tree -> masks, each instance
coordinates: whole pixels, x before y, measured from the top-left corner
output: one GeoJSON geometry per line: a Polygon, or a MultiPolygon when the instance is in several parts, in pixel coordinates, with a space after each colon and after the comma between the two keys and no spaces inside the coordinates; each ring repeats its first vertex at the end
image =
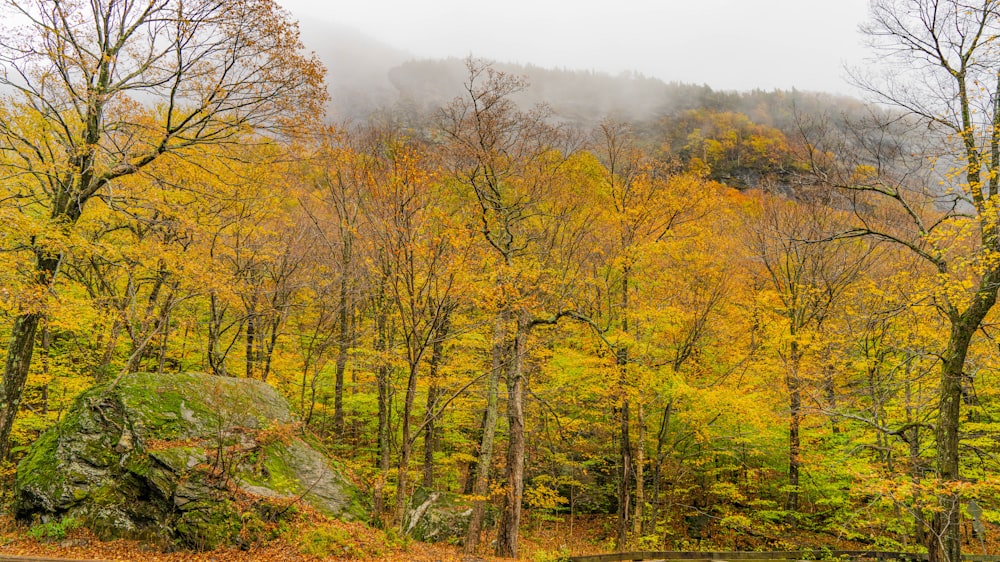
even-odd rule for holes
{"type": "MultiPolygon", "coordinates": [[[[580,261],[573,253],[581,250],[580,235],[587,223],[577,205],[575,186],[561,174],[566,158],[557,147],[562,135],[547,122],[547,112],[543,106],[524,113],[517,108],[511,96],[527,87],[523,79],[498,71],[483,61],[469,59],[466,64],[468,73],[464,96],[456,99],[443,110],[441,127],[449,142],[449,164],[454,178],[470,192],[482,241],[488,246],[494,278],[494,326],[487,403],[473,494],[485,496],[499,402],[497,396],[501,373],[506,376],[507,398],[508,444],[505,473],[505,496],[496,549],[497,555],[516,557],[524,486],[525,419],[524,398],[526,391],[525,364],[530,334],[537,326],[554,324],[564,315],[563,301],[576,276],[572,270],[580,261]]],[[[477,546],[484,503],[477,501],[464,548],[471,553],[477,546]]]]}
{"type": "Polygon", "coordinates": [[[453,308],[452,296],[457,292],[458,274],[465,265],[469,237],[451,223],[444,200],[445,192],[437,182],[437,176],[425,147],[405,136],[395,127],[372,131],[372,141],[366,151],[366,188],[369,196],[364,200],[363,209],[373,246],[371,260],[378,263],[379,282],[387,288],[398,322],[406,371],[406,387],[401,415],[401,433],[394,521],[402,523],[408,496],[408,479],[411,454],[420,428],[414,431],[412,423],[420,367],[439,340],[453,308]]]}
{"type": "MultiPolygon", "coordinates": [[[[527,86],[523,80],[497,71],[484,62],[470,59],[466,63],[469,78],[465,84],[466,97],[458,98],[444,110],[442,127],[451,141],[453,175],[472,189],[481,212],[478,218],[484,239],[499,257],[495,283],[498,294],[494,321],[492,359],[488,383],[487,408],[485,412],[473,493],[481,498],[486,494],[499,406],[498,395],[500,377],[506,372],[508,388],[508,412],[514,424],[510,429],[510,450],[521,448],[522,456],[512,460],[523,462],[523,412],[521,403],[524,334],[511,333],[513,320],[518,328],[523,324],[516,318],[513,300],[517,292],[511,275],[514,258],[528,246],[524,233],[527,208],[532,201],[529,193],[515,191],[518,179],[549,147],[541,114],[521,114],[509,97],[527,86]]],[[[476,502],[466,539],[465,552],[474,552],[478,544],[484,504],[481,500],[476,502]]],[[[514,510],[514,533],[512,554],[516,554],[516,532],[523,482],[508,482],[509,491],[518,504],[507,506],[514,510]]],[[[511,551],[510,536],[497,541],[497,553],[511,551]]],[[[508,472],[524,471],[522,465],[508,467],[508,472]]],[[[505,521],[509,525],[510,515],[505,509],[505,521]]]]}
{"type": "MultiPolygon", "coordinates": [[[[2,180],[18,183],[21,203],[50,218],[44,235],[31,240],[24,250],[33,253],[36,285],[50,286],[66,252],[46,242],[61,233],[71,232],[92,199],[103,195],[118,178],[139,173],[153,173],[153,164],[171,155],[182,156],[198,145],[228,142],[247,129],[276,126],[281,120],[318,111],[325,97],[320,64],[302,54],[297,29],[272,0],[192,1],[171,0],[67,2],[45,0],[4,0],[5,20],[24,23],[0,39],[1,86],[13,91],[0,118],[0,148],[7,156],[2,180]]],[[[42,306],[21,309],[15,320],[7,353],[0,403],[0,457],[7,457],[9,436],[28,372],[42,306]]]]}
{"type": "Polygon", "coordinates": [[[805,414],[803,400],[809,393],[804,361],[809,350],[810,333],[820,332],[847,290],[858,278],[866,263],[870,250],[844,241],[822,242],[839,231],[837,211],[822,203],[799,203],[765,195],[760,216],[753,217],[747,227],[749,252],[763,267],[760,273],[770,290],[777,295],[779,316],[783,319],[787,344],[779,346],[778,353],[785,371],[784,380],[789,402],[788,496],[785,509],[798,512],[801,459],[801,425],[805,414]]]}
{"type": "Polygon", "coordinates": [[[929,306],[914,306],[931,281],[922,274],[914,256],[897,247],[895,252],[885,252],[871,267],[856,289],[849,293],[843,307],[848,313],[839,315],[846,336],[837,355],[848,362],[847,369],[837,369],[848,377],[835,400],[825,401],[835,431],[850,432],[852,423],[865,433],[855,432],[854,443],[866,441],[885,477],[872,480],[870,487],[883,494],[889,481],[895,517],[912,524],[914,545],[925,545],[928,539],[925,525],[927,500],[923,491],[924,475],[932,472],[932,459],[924,453],[930,450],[936,412],[937,359],[932,353],[940,348],[947,331],[944,320],[929,306]]]}
{"type": "Polygon", "coordinates": [[[871,7],[871,21],[864,29],[875,50],[893,65],[887,76],[858,76],[856,81],[881,102],[902,110],[938,142],[931,156],[940,156],[939,168],[953,168],[942,177],[943,189],[925,183],[909,169],[884,165],[907,155],[890,153],[883,144],[866,143],[860,134],[853,144],[865,157],[849,162],[833,182],[851,192],[862,224],[844,235],[871,236],[903,245],[923,260],[937,276],[941,286],[933,296],[936,307],[949,324],[948,342],[942,356],[936,434],[936,470],[942,486],[937,509],[929,528],[929,551],[932,562],[960,559],[959,513],[959,425],[966,360],[973,338],[996,303],[1000,279],[1000,215],[1000,57],[1000,2],[993,0],[875,0],[871,7]],[[882,199],[898,208],[895,221],[872,215],[873,199],[882,199]]]}
{"type": "Polygon", "coordinates": [[[114,204],[91,214],[91,220],[79,225],[80,239],[90,242],[75,249],[74,256],[62,265],[67,278],[83,286],[95,306],[111,318],[105,346],[95,373],[98,380],[108,375],[123,331],[131,343],[124,371],[136,372],[157,346],[158,364],[154,369],[162,372],[171,311],[182,301],[192,296],[192,284],[181,273],[179,263],[192,258],[193,238],[168,207],[147,205],[143,208],[130,206],[127,202],[133,194],[142,193],[142,182],[122,181],[119,185],[114,204]],[[129,208],[126,213],[114,212],[124,208],[129,208]]]}
{"type": "MultiPolygon", "coordinates": [[[[604,120],[594,133],[594,151],[603,166],[598,191],[602,208],[606,209],[607,230],[602,237],[606,245],[602,252],[609,259],[602,279],[606,300],[598,304],[604,340],[614,357],[617,372],[618,402],[615,407],[619,416],[620,428],[617,546],[620,550],[626,546],[631,519],[635,536],[641,531],[644,505],[645,424],[642,400],[637,405],[639,436],[633,463],[633,445],[629,436],[632,397],[640,386],[633,379],[636,371],[646,359],[634,350],[641,341],[634,318],[640,315],[638,305],[646,295],[639,293],[638,286],[649,285],[643,274],[644,259],[681,227],[697,221],[706,214],[704,201],[712,190],[708,183],[700,178],[672,174],[664,163],[647,157],[637,146],[628,125],[604,120]],[[635,488],[634,514],[631,505],[631,490],[635,488]]],[[[676,371],[684,360],[671,361],[676,371]]]]}
{"type": "Polygon", "coordinates": [[[363,195],[368,174],[363,156],[373,134],[370,130],[359,128],[344,137],[328,132],[321,139],[314,180],[316,191],[313,197],[304,197],[300,203],[315,225],[330,254],[330,271],[336,278],[338,300],[336,305],[337,351],[335,367],[334,430],[339,436],[344,434],[344,379],[350,347],[356,337],[353,319],[362,273],[359,267],[356,247],[363,195]]]}
{"type": "Polygon", "coordinates": [[[780,130],[753,122],[746,114],[731,112],[717,112],[702,108],[683,112],[676,116],[663,119],[661,123],[667,146],[689,169],[706,171],[709,178],[739,188],[757,187],[776,177],[787,176],[793,166],[789,148],[785,136],[780,130]]]}

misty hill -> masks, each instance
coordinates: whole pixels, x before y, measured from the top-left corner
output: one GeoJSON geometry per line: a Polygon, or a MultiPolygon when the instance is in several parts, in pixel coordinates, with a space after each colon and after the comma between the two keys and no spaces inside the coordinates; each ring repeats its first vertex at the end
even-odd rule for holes
{"type": "MultiPolygon", "coordinates": [[[[637,73],[624,73],[616,75],[593,71],[543,68],[538,66],[503,63],[496,63],[494,67],[501,71],[526,78],[529,87],[515,98],[525,107],[537,104],[548,104],[557,120],[576,125],[591,125],[608,116],[624,121],[641,122],[680,111],[704,106],[715,94],[709,86],[669,83],[637,73]]],[[[452,58],[433,60],[411,60],[389,70],[389,78],[399,93],[404,105],[421,111],[439,107],[462,93],[462,86],[467,78],[464,59],[452,58]]]]}
{"type": "MultiPolygon", "coordinates": [[[[525,77],[531,86],[517,98],[526,106],[541,103],[548,104],[557,120],[589,127],[607,116],[635,123],[647,123],[688,110],[701,108],[744,113],[755,122],[783,129],[788,129],[793,96],[798,110],[812,113],[823,111],[836,113],[858,111],[862,104],[848,97],[817,93],[754,90],[749,92],[717,91],[706,85],[671,83],[632,72],[615,75],[587,70],[549,69],[531,65],[499,63],[494,66],[499,70],[525,77]]],[[[319,22],[304,21],[300,23],[307,48],[314,49],[327,67],[331,94],[330,116],[336,121],[362,120],[378,109],[393,107],[415,118],[426,117],[461,93],[466,74],[463,59],[418,59],[408,52],[383,43],[351,28],[319,22]]]]}
{"type": "MultiPolygon", "coordinates": [[[[696,159],[711,167],[710,177],[739,188],[756,187],[766,182],[788,192],[794,168],[804,165],[796,147],[803,145],[804,127],[831,129],[821,133],[842,146],[853,145],[863,153],[865,140],[857,135],[864,120],[893,121],[876,115],[879,110],[854,98],[817,92],[751,90],[743,92],[714,90],[710,86],[669,82],[632,72],[615,75],[594,71],[544,68],[533,65],[495,63],[495,69],[525,78],[530,86],[513,98],[526,109],[541,103],[551,108],[553,120],[588,131],[607,117],[630,123],[641,142],[664,157],[690,167],[696,159]]],[[[326,63],[331,99],[328,116],[335,122],[363,122],[374,112],[387,109],[412,127],[421,128],[431,124],[439,109],[463,94],[468,77],[464,58],[418,59],[409,52],[387,45],[351,28],[314,21],[302,21],[303,41],[326,63]]],[[[900,122],[889,136],[902,145],[915,145],[923,136],[904,131],[906,122],[900,122]]]]}
{"type": "Polygon", "coordinates": [[[334,120],[362,119],[378,108],[395,105],[399,98],[398,93],[389,79],[389,71],[414,57],[410,53],[378,41],[353,28],[321,21],[305,20],[299,22],[303,43],[320,57],[327,70],[327,81],[332,99],[329,111],[334,120]]]}

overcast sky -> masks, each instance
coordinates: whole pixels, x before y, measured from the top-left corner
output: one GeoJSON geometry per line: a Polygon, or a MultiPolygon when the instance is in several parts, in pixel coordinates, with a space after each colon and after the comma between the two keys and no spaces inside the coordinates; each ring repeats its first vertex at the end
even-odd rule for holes
{"type": "Polygon", "coordinates": [[[614,74],[632,70],[668,81],[707,84],[715,89],[800,89],[855,94],[846,81],[844,67],[861,65],[868,54],[857,28],[867,16],[868,0],[371,0],[277,0],[298,18],[344,24],[418,57],[476,56],[503,62],[533,63],[540,66],[603,71],[614,74]]]}

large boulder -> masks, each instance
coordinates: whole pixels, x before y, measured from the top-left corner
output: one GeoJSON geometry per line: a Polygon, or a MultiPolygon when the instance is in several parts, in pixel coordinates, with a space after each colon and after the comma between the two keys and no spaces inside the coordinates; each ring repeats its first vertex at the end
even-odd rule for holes
{"type": "MultiPolygon", "coordinates": [[[[416,489],[411,499],[409,508],[404,515],[403,524],[404,533],[424,542],[446,542],[454,544],[463,544],[466,536],[473,509],[473,503],[464,497],[453,493],[429,490],[421,487],[416,489]]],[[[495,510],[489,506],[484,513],[484,526],[493,525],[495,519],[495,510]]]]}
{"type": "Polygon", "coordinates": [[[102,538],[124,537],[177,542],[187,547],[206,548],[246,541],[247,522],[274,520],[302,502],[332,516],[353,520],[366,517],[361,494],[337,469],[331,461],[299,437],[288,403],[269,386],[259,381],[194,374],[135,374],[122,377],[117,385],[103,384],[82,394],[60,423],[41,436],[18,466],[15,485],[15,513],[21,519],[74,517],[102,538]]]}

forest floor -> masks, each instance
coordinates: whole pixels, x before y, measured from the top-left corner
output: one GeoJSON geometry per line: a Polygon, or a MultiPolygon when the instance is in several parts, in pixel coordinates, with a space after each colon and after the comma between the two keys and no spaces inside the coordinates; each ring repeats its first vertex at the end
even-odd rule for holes
{"type": "MultiPolygon", "coordinates": [[[[303,519],[274,539],[247,549],[223,548],[201,552],[182,550],[170,552],[133,540],[100,541],[85,529],[71,529],[53,536],[43,536],[6,516],[0,516],[0,555],[9,555],[82,560],[165,562],[219,562],[347,560],[464,562],[495,562],[503,559],[485,555],[467,556],[455,545],[390,540],[385,533],[359,523],[347,523],[335,520],[303,519]]],[[[530,521],[522,530],[521,559],[536,562],[553,562],[572,555],[612,552],[610,534],[613,529],[613,519],[608,516],[575,518],[571,529],[568,521],[530,521]]],[[[717,536],[703,541],[683,541],[676,550],[776,550],[813,548],[841,550],[870,549],[874,547],[824,534],[790,532],[782,536],[783,548],[763,539],[757,544],[743,540],[733,548],[732,537],[717,536]]],[[[1000,536],[989,532],[985,550],[991,554],[1000,552],[1000,536]]],[[[974,544],[962,545],[966,552],[980,554],[983,548],[976,539],[974,544]]],[[[643,548],[637,547],[629,550],[660,550],[656,547],[643,548]]],[[[486,536],[483,544],[489,544],[493,537],[486,536]]]]}
{"type": "MultiPolygon", "coordinates": [[[[475,556],[464,555],[460,547],[454,545],[392,540],[385,533],[362,524],[330,520],[305,519],[266,544],[252,546],[248,549],[224,548],[201,552],[182,550],[170,552],[140,542],[127,540],[101,541],[84,528],[71,529],[54,536],[39,536],[25,525],[3,515],[0,519],[0,555],[7,555],[88,560],[162,562],[218,562],[348,560],[392,561],[489,562],[502,559],[482,554],[475,556]]],[[[571,536],[567,525],[534,528],[521,535],[522,560],[557,560],[563,556],[604,551],[591,537],[604,524],[591,518],[575,528],[571,536]]],[[[487,546],[494,537],[487,533],[483,540],[487,546]]]]}

